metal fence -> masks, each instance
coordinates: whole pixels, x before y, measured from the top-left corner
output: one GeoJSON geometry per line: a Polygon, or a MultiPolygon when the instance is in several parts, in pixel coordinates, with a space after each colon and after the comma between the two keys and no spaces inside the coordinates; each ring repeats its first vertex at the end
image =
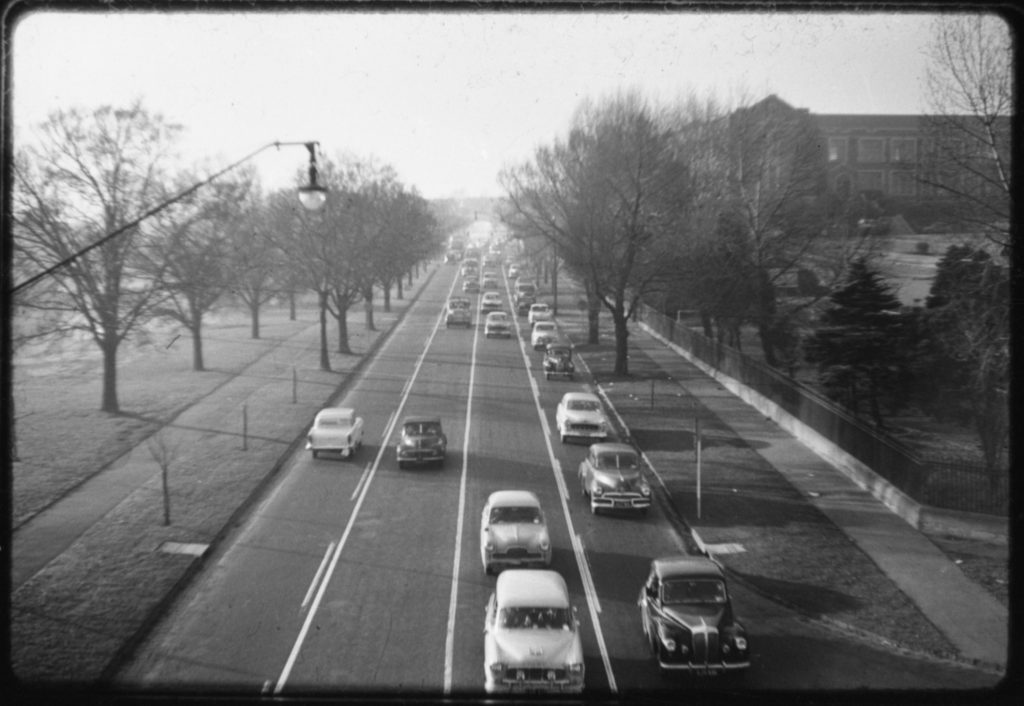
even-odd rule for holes
{"type": "Polygon", "coordinates": [[[992,484],[982,465],[935,463],[921,459],[895,440],[883,434],[810,388],[774,369],[698,332],[650,307],[641,305],[636,316],[660,335],[690,352],[693,356],[757,392],[870,468],[913,499],[922,504],[954,510],[1007,516],[1009,509],[1007,482],[992,484]]]}

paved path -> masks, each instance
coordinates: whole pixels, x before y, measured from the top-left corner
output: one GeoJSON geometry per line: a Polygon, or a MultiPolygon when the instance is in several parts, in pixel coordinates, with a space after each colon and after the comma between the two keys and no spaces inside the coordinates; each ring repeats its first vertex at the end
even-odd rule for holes
{"type": "MultiPolygon", "coordinates": [[[[630,345],[646,355],[754,449],[814,505],[854,541],[958,649],[965,658],[1000,667],[1006,666],[1008,645],[1008,610],[985,590],[970,580],[934,543],[802,443],[717,383],[684,357],[680,349],[641,327],[631,328],[630,345]]],[[[699,532],[699,522],[691,525],[699,532]]]]}

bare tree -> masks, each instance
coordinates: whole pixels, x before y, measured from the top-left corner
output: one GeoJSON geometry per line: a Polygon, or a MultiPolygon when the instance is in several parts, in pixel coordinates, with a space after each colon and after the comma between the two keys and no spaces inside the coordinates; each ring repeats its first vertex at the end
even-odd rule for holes
{"type": "Polygon", "coordinates": [[[103,363],[102,411],[118,413],[117,354],[120,344],[141,329],[161,295],[158,275],[140,268],[139,251],[144,235],[137,225],[81,255],[88,247],[131,223],[162,195],[163,165],[179,128],[136,103],[124,110],[106,106],[90,111],[71,109],[54,112],[40,127],[36,141],[18,152],[14,164],[13,213],[17,272],[43,271],[62,263],[45,285],[23,290],[16,303],[48,318],[48,336],[85,332],[101,350],[103,363]]]}
{"type": "MultiPolygon", "coordinates": [[[[228,266],[230,234],[237,226],[241,206],[251,185],[249,179],[244,176],[237,180],[224,179],[214,184],[201,194],[197,194],[158,215],[154,227],[157,234],[145,250],[152,274],[161,273],[161,287],[166,294],[161,305],[154,309],[155,314],[176,321],[187,328],[192,338],[193,356],[193,371],[205,371],[202,342],[202,327],[205,316],[212,311],[232,282],[228,266]]],[[[186,174],[182,177],[186,184],[196,182],[194,175],[186,174]]]]}
{"type": "Polygon", "coordinates": [[[146,444],[151,456],[161,469],[162,492],[164,517],[164,525],[171,525],[171,510],[169,484],[169,470],[179,454],[179,444],[171,442],[164,431],[158,431],[147,440],[146,444]]]}
{"type": "Polygon", "coordinates": [[[971,230],[981,232],[1003,249],[1010,247],[1011,187],[1011,119],[1014,105],[1013,84],[1013,51],[1008,25],[996,14],[944,15],[933,21],[931,42],[927,51],[929,63],[925,77],[931,113],[926,119],[927,138],[919,180],[932,189],[954,199],[958,205],[955,212],[957,219],[971,230]]]}
{"type": "MultiPolygon", "coordinates": [[[[253,192],[242,207],[237,219],[228,224],[226,235],[228,240],[227,267],[231,290],[246,306],[250,313],[251,338],[260,339],[260,315],[262,307],[283,291],[292,294],[289,260],[279,241],[270,210],[261,196],[253,192]]],[[[294,304],[291,315],[294,321],[294,304]]]]}
{"type": "Polygon", "coordinates": [[[503,171],[502,180],[512,212],[507,219],[527,234],[539,235],[550,241],[567,269],[579,277],[588,293],[592,342],[595,336],[597,301],[611,313],[615,334],[615,375],[628,375],[628,321],[644,295],[665,285],[681,234],[687,232],[688,169],[680,154],[673,148],[673,129],[663,117],[634,92],[617,96],[598,104],[585,103],[578,109],[568,140],[536,151],[534,162],[503,171]]]}

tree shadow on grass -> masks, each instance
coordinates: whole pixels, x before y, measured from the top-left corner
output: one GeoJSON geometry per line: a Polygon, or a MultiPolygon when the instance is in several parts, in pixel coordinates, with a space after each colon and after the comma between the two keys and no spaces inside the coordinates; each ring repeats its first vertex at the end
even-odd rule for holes
{"type": "Polygon", "coordinates": [[[730,573],[754,589],[763,594],[787,604],[804,613],[819,616],[826,616],[833,613],[847,613],[855,611],[863,605],[862,601],[848,594],[828,588],[803,583],[781,580],[759,575],[746,574],[731,569],[730,573]]]}

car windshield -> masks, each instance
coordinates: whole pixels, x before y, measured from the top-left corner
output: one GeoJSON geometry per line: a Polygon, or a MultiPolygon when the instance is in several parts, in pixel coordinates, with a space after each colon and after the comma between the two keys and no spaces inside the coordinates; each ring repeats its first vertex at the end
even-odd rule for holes
{"type": "Polygon", "coordinates": [[[715,579],[675,579],[662,582],[662,601],[666,604],[724,604],[727,600],[725,585],[722,581],[715,579]]]}
{"type": "Polygon", "coordinates": [[[435,422],[413,422],[404,424],[404,432],[408,435],[438,435],[442,432],[439,424],[435,422]]]}
{"type": "Polygon", "coordinates": [[[537,312],[543,313],[548,311],[548,306],[545,304],[536,304],[531,306],[532,312],[539,313],[537,312]]]}
{"type": "Polygon", "coordinates": [[[567,349],[548,349],[548,355],[554,357],[561,359],[566,359],[570,357],[570,351],[567,349]]]}
{"type": "Polygon", "coordinates": [[[635,454],[627,452],[604,452],[597,455],[597,467],[604,469],[632,469],[636,468],[638,464],[638,460],[635,454]]]}
{"type": "Polygon", "coordinates": [[[536,324],[535,331],[540,331],[545,332],[554,330],[554,325],[546,322],[541,322],[536,324]]]}
{"type": "Polygon", "coordinates": [[[505,315],[501,315],[491,316],[489,318],[490,322],[495,323],[505,323],[506,319],[505,315]]]}
{"type": "Polygon", "coordinates": [[[600,405],[598,401],[594,400],[582,400],[578,399],[576,400],[570,400],[567,406],[569,410],[586,411],[596,411],[600,409],[600,405]]]}
{"type": "Polygon", "coordinates": [[[500,612],[499,619],[501,627],[513,629],[547,629],[571,631],[573,627],[573,622],[571,610],[567,608],[518,607],[514,608],[503,608],[500,612]]]}
{"type": "Polygon", "coordinates": [[[528,506],[522,507],[505,506],[491,508],[490,519],[490,524],[502,524],[506,523],[523,524],[530,523],[539,524],[541,521],[541,514],[539,508],[528,506]]]}

